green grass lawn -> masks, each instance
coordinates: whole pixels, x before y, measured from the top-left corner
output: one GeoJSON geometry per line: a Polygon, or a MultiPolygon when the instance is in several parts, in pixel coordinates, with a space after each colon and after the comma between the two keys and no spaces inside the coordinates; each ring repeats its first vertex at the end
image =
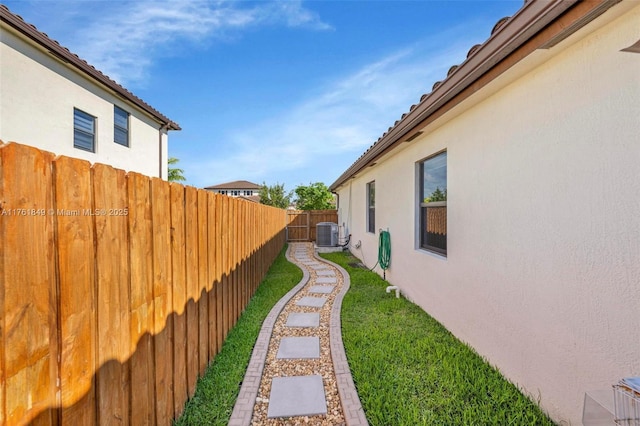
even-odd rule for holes
{"type": "Polygon", "coordinates": [[[403,298],[396,299],[394,292],[388,294],[384,291],[388,284],[375,273],[347,265],[358,260],[348,253],[330,253],[322,256],[344,267],[350,274],[351,286],[342,303],[342,332],[347,357],[366,416],[371,425],[553,425],[552,421],[528,398],[469,347],[458,340],[441,325],[416,305],[403,298]]]}
{"type": "MultiPolygon", "coordinates": [[[[351,276],[351,288],[343,300],[342,311],[343,338],[350,366],[366,416],[371,425],[391,426],[438,425],[549,425],[553,424],[537,406],[469,347],[462,343],[420,308],[407,300],[385,293],[386,283],[377,274],[347,265],[357,260],[346,253],[322,255],[345,268],[351,276]]],[[[221,350],[198,383],[195,396],[187,402],[183,415],[175,421],[175,425],[227,425],[254,345],[265,317],[276,302],[301,280],[302,271],[287,261],[282,250],[236,325],[229,334],[221,350]]]]}
{"type": "Polygon", "coordinates": [[[302,271],[296,266],[288,262],[285,257],[286,246],[279,255],[262,282],[236,325],[230,332],[220,352],[208,368],[204,376],[199,379],[194,397],[187,402],[182,416],[173,423],[176,425],[226,425],[230,417],[255,343],[264,320],[273,306],[292,288],[302,279],[302,271]]]}

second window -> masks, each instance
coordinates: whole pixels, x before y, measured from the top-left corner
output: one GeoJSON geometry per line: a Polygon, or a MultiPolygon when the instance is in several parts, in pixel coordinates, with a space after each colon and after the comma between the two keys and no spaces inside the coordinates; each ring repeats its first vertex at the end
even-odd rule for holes
{"type": "Polygon", "coordinates": [[[375,181],[367,183],[367,231],[371,233],[375,233],[375,181]]]}

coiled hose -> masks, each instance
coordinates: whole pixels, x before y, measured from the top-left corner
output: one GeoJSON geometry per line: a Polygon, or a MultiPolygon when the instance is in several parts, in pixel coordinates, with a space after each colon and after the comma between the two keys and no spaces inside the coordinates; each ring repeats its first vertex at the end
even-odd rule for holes
{"type": "Polygon", "coordinates": [[[390,265],[391,252],[390,235],[389,231],[380,230],[379,240],[378,263],[383,271],[383,278],[386,279],[386,271],[390,265]]]}

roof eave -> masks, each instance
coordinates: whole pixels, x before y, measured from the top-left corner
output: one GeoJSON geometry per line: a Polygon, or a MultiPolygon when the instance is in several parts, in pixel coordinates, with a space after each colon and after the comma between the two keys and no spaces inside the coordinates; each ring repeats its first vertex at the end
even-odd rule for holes
{"type": "Polygon", "coordinates": [[[400,120],[336,180],[329,189],[334,191],[352,177],[373,162],[389,148],[400,140],[436,111],[538,32],[574,5],[579,0],[554,0],[550,1],[527,1],[523,7],[459,66],[414,109],[407,114],[400,120]]]}
{"type": "Polygon", "coordinates": [[[10,12],[6,6],[0,4],[0,8],[4,13],[0,14],[0,19],[14,29],[45,49],[59,60],[75,68],[114,92],[121,97],[130,102],[154,118],[154,120],[161,124],[161,129],[170,130],[182,130],[178,124],[162,114],[158,111],[92,66],[50,38],[44,33],[40,32],[36,27],[26,22],[18,16],[10,12]]]}

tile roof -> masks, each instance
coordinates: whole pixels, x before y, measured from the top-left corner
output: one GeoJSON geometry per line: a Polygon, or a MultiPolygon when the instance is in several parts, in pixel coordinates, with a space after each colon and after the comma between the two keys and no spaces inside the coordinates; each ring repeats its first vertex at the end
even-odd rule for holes
{"type": "Polygon", "coordinates": [[[206,187],[203,189],[233,189],[242,190],[249,189],[256,190],[262,188],[262,186],[245,180],[238,181],[234,181],[220,184],[206,187]]]}
{"type": "Polygon", "coordinates": [[[179,125],[165,116],[135,95],[91,65],[59,44],[57,41],[51,39],[47,34],[40,31],[33,25],[26,22],[18,15],[12,13],[6,5],[0,4],[0,19],[2,23],[5,23],[35,43],[41,46],[53,56],[79,71],[85,74],[95,81],[106,87],[141,109],[147,113],[164,126],[168,130],[181,130],[179,125]]]}
{"type": "MultiPolygon", "coordinates": [[[[466,58],[461,64],[451,66],[444,80],[435,82],[431,92],[422,95],[418,103],[411,105],[408,112],[404,114],[343,173],[329,188],[333,191],[366,167],[373,164],[377,158],[392,149],[401,141],[410,141],[421,133],[419,125],[432,116],[441,108],[522,45],[579,2],[575,0],[525,0],[523,6],[511,17],[500,18],[494,26],[489,37],[484,43],[475,45],[469,50],[466,58]]],[[[576,22],[581,25],[621,0],[601,0],[592,4],[576,22]]],[[[560,30],[558,37],[565,36],[577,28],[573,27],[560,30]]]]}

